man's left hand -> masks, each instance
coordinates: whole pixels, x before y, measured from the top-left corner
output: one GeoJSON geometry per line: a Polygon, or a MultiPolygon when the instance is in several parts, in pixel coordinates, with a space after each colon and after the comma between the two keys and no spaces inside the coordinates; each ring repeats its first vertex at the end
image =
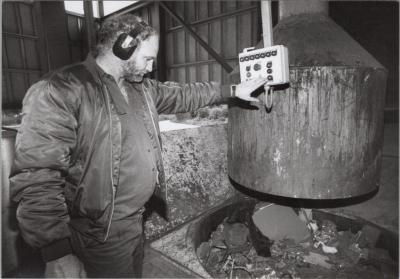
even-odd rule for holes
{"type": "Polygon", "coordinates": [[[253,92],[261,86],[267,83],[267,78],[257,78],[251,80],[242,82],[236,86],[235,96],[241,99],[246,101],[250,101],[259,102],[258,98],[251,97],[251,93],[253,92]]]}

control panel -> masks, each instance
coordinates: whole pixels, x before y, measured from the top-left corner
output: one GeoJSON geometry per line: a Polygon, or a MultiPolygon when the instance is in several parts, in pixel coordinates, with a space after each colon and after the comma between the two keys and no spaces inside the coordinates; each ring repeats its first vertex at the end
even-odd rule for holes
{"type": "Polygon", "coordinates": [[[245,81],[260,77],[267,77],[267,85],[276,85],[289,83],[289,72],[288,49],[282,45],[276,45],[269,47],[260,49],[248,48],[244,49],[242,53],[239,53],[239,64],[241,81],[245,81]]]}

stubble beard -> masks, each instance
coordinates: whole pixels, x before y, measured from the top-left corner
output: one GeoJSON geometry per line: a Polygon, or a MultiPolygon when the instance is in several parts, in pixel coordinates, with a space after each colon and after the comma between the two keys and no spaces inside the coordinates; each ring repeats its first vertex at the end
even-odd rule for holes
{"type": "Polygon", "coordinates": [[[139,83],[137,82],[142,82],[144,74],[141,71],[137,70],[137,68],[134,62],[134,61],[130,62],[126,62],[128,63],[124,65],[123,71],[123,75],[126,80],[130,82],[134,82],[139,83]]]}

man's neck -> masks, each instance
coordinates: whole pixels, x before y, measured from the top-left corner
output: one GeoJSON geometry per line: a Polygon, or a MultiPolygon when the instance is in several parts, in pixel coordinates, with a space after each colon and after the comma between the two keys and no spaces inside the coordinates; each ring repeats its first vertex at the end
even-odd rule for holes
{"type": "Polygon", "coordinates": [[[98,65],[103,71],[112,76],[113,76],[117,84],[121,83],[123,79],[121,75],[121,67],[119,61],[116,60],[115,57],[111,56],[108,54],[100,56],[98,56],[95,60],[98,65]]]}

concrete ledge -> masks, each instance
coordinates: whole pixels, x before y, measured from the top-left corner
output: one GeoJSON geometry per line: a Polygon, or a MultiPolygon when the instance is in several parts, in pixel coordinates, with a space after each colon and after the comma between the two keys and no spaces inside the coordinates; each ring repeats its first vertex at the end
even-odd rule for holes
{"type": "Polygon", "coordinates": [[[230,184],[227,171],[227,128],[226,124],[216,124],[218,125],[202,126],[195,128],[167,131],[162,133],[163,149],[163,158],[166,175],[167,189],[167,200],[171,210],[171,217],[169,222],[167,222],[155,213],[152,213],[145,224],[145,230],[147,238],[153,239],[159,237],[174,228],[200,215],[201,213],[222,203],[235,195],[236,191],[230,184]]]}

